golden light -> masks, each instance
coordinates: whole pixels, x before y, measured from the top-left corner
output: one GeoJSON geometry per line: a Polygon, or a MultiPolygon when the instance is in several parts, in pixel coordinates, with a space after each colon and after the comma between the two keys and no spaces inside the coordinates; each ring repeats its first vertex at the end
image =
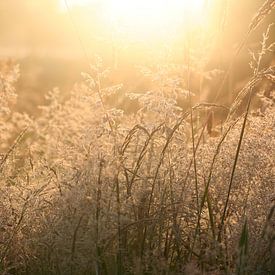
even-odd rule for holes
{"type": "MultiPolygon", "coordinates": [[[[175,29],[176,26],[186,26],[188,24],[197,24],[201,21],[203,8],[205,0],[66,0],[68,5],[70,8],[97,5],[106,21],[119,27],[125,27],[130,31],[134,33],[148,33],[152,31],[162,31],[171,29],[175,29]]],[[[65,0],[60,0],[64,8],[65,0]]]]}
{"type": "Polygon", "coordinates": [[[62,11],[66,11],[67,7],[67,6],[71,8],[72,7],[73,9],[73,7],[89,5],[93,4],[97,1],[91,0],[59,0],[59,6],[62,11]]]}
{"type": "Polygon", "coordinates": [[[198,14],[201,10],[203,6],[204,0],[106,0],[107,7],[113,16],[126,17],[134,19],[138,19],[141,21],[145,19],[147,20],[150,19],[154,20],[157,16],[158,19],[166,20],[168,17],[178,15],[183,12],[184,13],[188,12],[190,16],[191,15],[198,14]]]}

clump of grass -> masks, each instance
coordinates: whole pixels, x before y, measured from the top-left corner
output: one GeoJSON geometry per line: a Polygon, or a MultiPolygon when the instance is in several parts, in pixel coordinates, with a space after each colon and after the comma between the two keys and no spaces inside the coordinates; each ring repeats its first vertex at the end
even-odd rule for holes
{"type": "MultiPolygon", "coordinates": [[[[54,90],[47,95],[49,105],[41,107],[41,116],[35,119],[11,112],[0,117],[0,122],[11,127],[0,132],[5,142],[9,140],[12,146],[2,146],[3,156],[0,163],[0,212],[0,272],[4,274],[234,274],[272,274],[274,245],[274,205],[273,161],[274,149],[274,98],[262,96],[269,103],[260,115],[251,115],[251,102],[256,91],[256,84],[266,78],[274,82],[274,68],[261,68],[261,58],[272,47],[267,45],[269,27],[258,55],[253,55],[253,75],[230,107],[214,102],[199,102],[193,105],[190,91],[183,89],[178,70],[183,68],[172,64],[161,64],[156,71],[147,69],[146,73],[155,84],[150,92],[128,95],[139,101],[139,110],[133,114],[125,115],[123,111],[108,105],[107,97],[119,92],[122,85],[109,86],[105,85],[108,72],[99,59],[84,76],[84,82],[76,85],[69,99],[63,102],[59,90],[54,90]],[[215,109],[229,110],[228,117],[214,137],[213,114],[215,109]],[[185,110],[177,104],[177,99],[183,94],[190,103],[185,110]],[[242,104],[246,104],[244,114],[235,115],[242,104]]],[[[16,68],[1,74],[2,87],[1,100],[5,106],[9,106],[9,99],[14,97],[14,82],[19,74],[16,68]]],[[[267,1],[250,25],[252,32],[273,6],[273,1],[267,1]]],[[[191,63],[183,69],[190,78],[191,63]]],[[[191,89],[187,81],[185,89],[191,89]]]]}

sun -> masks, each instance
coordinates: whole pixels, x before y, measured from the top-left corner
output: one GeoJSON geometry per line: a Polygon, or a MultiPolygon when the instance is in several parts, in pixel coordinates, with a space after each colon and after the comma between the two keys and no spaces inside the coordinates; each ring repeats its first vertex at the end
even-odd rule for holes
{"type": "Polygon", "coordinates": [[[113,12],[117,15],[123,15],[127,14],[130,16],[140,16],[148,14],[153,15],[159,14],[164,15],[170,13],[171,11],[175,12],[176,11],[184,11],[193,13],[200,11],[203,5],[204,0],[106,0],[105,2],[113,12]]]}
{"type": "Polygon", "coordinates": [[[109,16],[114,19],[124,23],[132,27],[139,28],[143,28],[144,31],[147,28],[156,28],[161,29],[164,27],[169,27],[177,22],[190,20],[195,18],[199,19],[200,15],[203,5],[204,0],[131,0],[107,0],[106,12],[109,12],[109,16]]]}
{"type": "Polygon", "coordinates": [[[105,21],[110,23],[114,26],[125,27],[135,35],[138,33],[154,33],[166,30],[175,30],[177,26],[185,26],[188,24],[197,24],[202,19],[202,11],[204,6],[205,0],[60,0],[60,2],[66,10],[66,3],[71,8],[80,7],[84,8],[92,5],[100,7],[101,14],[105,21]]]}

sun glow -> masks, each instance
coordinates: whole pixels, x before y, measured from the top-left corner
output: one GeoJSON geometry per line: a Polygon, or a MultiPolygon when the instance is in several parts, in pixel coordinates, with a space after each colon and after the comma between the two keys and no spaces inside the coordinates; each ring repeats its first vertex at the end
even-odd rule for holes
{"type": "Polygon", "coordinates": [[[167,16],[174,15],[179,12],[186,12],[194,14],[199,13],[203,5],[204,0],[106,0],[106,3],[111,11],[115,16],[120,16],[124,17],[125,16],[133,18],[139,17],[142,22],[144,15],[145,17],[149,16],[154,18],[155,16],[159,17],[161,16],[164,21],[167,16]]]}
{"type": "Polygon", "coordinates": [[[183,19],[185,19],[192,14],[194,16],[198,16],[203,2],[202,0],[183,1],[171,0],[136,0],[132,1],[122,0],[110,0],[108,9],[111,16],[128,24],[133,25],[137,27],[141,26],[146,27],[163,27],[168,25],[175,21],[180,21],[183,19]]]}
{"type": "MultiPolygon", "coordinates": [[[[70,8],[79,7],[83,7],[95,5],[99,7],[106,21],[110,22],[115,25],[126,27],[133,32],[146,32],[154,30],[155,31],[161,31],[174,28],[175,26],[191,24],[196,24],[200,21],[205,0],[66,0],[68,5],[70,8]]],[[[62,1],[64,4],[64,0],[60,0],[62,1]]]]}
{"type": "Polygon", "coordinates": [[[68,5],[70,7],[84,6],[88,5],[93,4],[98,1],[96,0],[60,0],[59,3],[60,6],[63,11],[64,8],[64,10],[66,9],[66,5],[68,5]]]}

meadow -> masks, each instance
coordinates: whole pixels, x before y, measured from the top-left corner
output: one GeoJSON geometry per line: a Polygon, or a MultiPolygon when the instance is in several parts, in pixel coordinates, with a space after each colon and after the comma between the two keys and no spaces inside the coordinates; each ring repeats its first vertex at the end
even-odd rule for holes
{"type": "MultiPolygon", "coordinates": [[[[112,46],[109,63],[104,56],[94,55],[88,58],[84,44],[83,52],[87,70],[71,78],[79,79],[68,93],[54,87],[46,94],[44,102],[35,92],[19,96],[20,102],[16,103],[20,87],[31,85],[20,80],[20,61],[1,60],[0,68],[0,274],[72,274],[156,274],[217,275],[221,274],[256,275],[275,274],[275,198],[274,155],[275,49],[273,24],[275,0],[265,0],[259,5],[241,37],[235,44],[232,55],[227,56],[220,62],[221,44],[218,35],[222,33],[226,38],[226,13],[219,17],[218,31],[207,35],[202,29],[186,29],[184,38],[163,47],[152,44],[154,54],[141,65],[120,67],[127,57],[123,57],[122,39],[112,46]],[[259,40],[251,42],[251,36],[261,28],[259,40]]],[[[68,66],[75,66],[72,71],[82,67],[77,63],[65,63],[58,68],[51,64],[56,80],[68,66]]],[[[77,41],[83,44],[82,35],[68,5],[71,23],[77,41]]],[[[137,46],[130,51],[135,63],[140,57],[137,46]]],[[[47,79],[41,86],[52,86],[47,79]]]]}

